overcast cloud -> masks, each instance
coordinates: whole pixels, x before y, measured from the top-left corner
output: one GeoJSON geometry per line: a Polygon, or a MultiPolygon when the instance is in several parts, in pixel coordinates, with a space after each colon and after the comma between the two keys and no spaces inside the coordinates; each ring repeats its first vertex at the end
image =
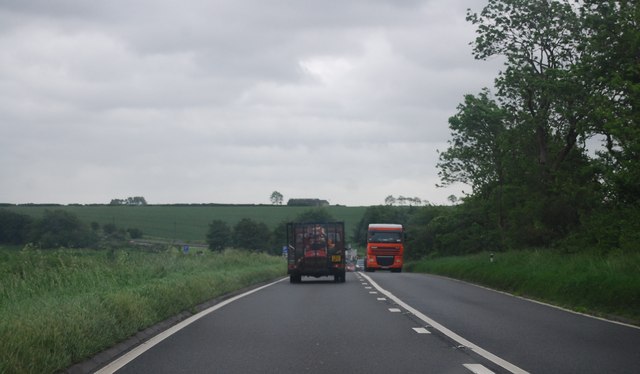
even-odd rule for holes
{"type": "Polygon", "coordinates": [[[268,203],[274,189],[288,198],[318,198],[349,206],[382,204],[387,195],[417,197],[436,204],[447,203],[447,195],[461,196],[460,187],[436,188],[438,150],[445,150],[449,136],[448,121],[465,95],[491,87],[500,67],[497,61],[474,61],[469,44],[475,37],[473,26],[464,20],[467,7],[479,12],[487,0],[344,1],[126,0],[95,1],[73,0],[1,0],[0,9],[0,203],[108,203],[111,199],[143,195],[149,203],[268,203]]]}

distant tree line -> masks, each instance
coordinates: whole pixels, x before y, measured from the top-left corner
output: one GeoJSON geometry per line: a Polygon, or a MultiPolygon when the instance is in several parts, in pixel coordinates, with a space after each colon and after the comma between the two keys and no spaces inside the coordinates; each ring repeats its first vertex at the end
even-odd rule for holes
{"type": "Polygon", "coordinates": [[[141,230],[134,228],[119,228],[114,224],[106,224],[101,228],[97,222],[93,222],[89,225],[83,222],[74,214],[61,210],[46,210],[41,218],[35,219],[30,216],[18,213],[5,209],[0,209],[0,244],[19,245],[31,244],[43,249],[58,248],[102,248],[121,244],[124,240],[139,238],[143,235],[141,230]]]}
{"type": "MultiPolygon", "coordinates": [[[[286,221],[281,222],[271,232],[265,223],[249,218],[243,218],[232,227],[222,220],[214,220],[209,224],[209,228],[207,234],[207,242],[211,250],[216,251],[220,251],[231,247],[246,250],[260,252],[264,252],[275,255],[281,254],[281,249],[286,243],[286,221]]],[[[313,208],[303,212],[293,219],[294,222],[330,222],[336,220],[325,208],[313,208]]]]}
{"type": "Polygon", "coordinates": [[[290,206],[308,206],[315,207],[328,206],[329,202],[326,200],[324,200],[316,198],[293,198],[288,200],[287,205],[290,206]]]}
{"type": "Polygon", "coordinates": [[[147,202],[145,198],[141,196],[135,196],[133,197],[129,197],[125,199],[112,199],[109,205],[119,205],[140,206],[146,206],[147,202]]]}
{"type": "Polygon", "coordinates": [[[394,195],[390,195],[385,198],[385,205],[389,205],[393,206],[394,205],[405,206],[407,205],[412,206],[429,205],[428,201],[422,199],[418,197],[406,197],[401,195],[397,197],[392,196],[394,195]]]}

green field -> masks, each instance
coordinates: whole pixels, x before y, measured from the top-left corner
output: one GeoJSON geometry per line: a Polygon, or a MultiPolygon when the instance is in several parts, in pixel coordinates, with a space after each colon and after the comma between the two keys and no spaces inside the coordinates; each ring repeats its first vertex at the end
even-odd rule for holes
{"type": "MultiPolygon", "coordinates": [[[[154,237],[178,240],[193,243],[205,243],[209,223],[214,219],[226,221],[231,227],[244,218],[249,218],[266,224],[270,229],[274,229],[280,222],[293,220],[298,214],[313,208],[309,207],[300,207],[261,205],[250,206],[242,205],[158,205],[136,206],[83,205],[54,206],[23,205],[19,206],[9,206],[2,208],[35,217],[40,217],[45,210],[60,209],[74,214],[87,223],[96,222],[102,225],[111,223],[121,228],[137,228],[143,231],[145,237],[154,237]]],[[[324,208],[339,221],[344,221],[347,234],[351,235],[355,227],[359,222],[367,208],[360,207],[330,206],[324,208]]]]}

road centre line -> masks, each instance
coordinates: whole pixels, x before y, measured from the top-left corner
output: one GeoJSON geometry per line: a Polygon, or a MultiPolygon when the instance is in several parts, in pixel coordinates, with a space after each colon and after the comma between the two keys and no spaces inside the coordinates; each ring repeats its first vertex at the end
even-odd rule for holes
{"type": "Polygon", "coordinates": [[[287,277],[251,290],[223,301],[184,320],[144,342],[122,356],[107,365],[101,369],[95,372],[95,374],[110,374],[114,373],[139,356],[175,333],[203,317],[241,298],[288,279],[287,277]]]}
{"type": "Polygon", "coordinates": [[[411,313],[436,330],[463,346],[499,366],[515,374],[528,374],[528,372],[493,354],[487,351],[445,327],[404,302],[393,294],[380,286],[369,276],[365,274],[360,274],[368,280],[371,285],[377,289],[383,294],[400,306],[411,313]]]}

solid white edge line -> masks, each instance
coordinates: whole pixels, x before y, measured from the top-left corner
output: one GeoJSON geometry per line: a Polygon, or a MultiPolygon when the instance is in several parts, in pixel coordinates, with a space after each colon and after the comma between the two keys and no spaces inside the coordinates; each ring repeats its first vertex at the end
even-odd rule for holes
{"type": "Polygon", "coordinates": [[[194,322],[203,317],[237,300],[287,279],[284,278],[251,290],[223,301],[186,319],[149,339],[117,359],[95,372],[95,374],[112,374],[130,362],[165,339],[194,322]]]}
{"type": "Polygon", "coordinates": [[[528,374],[528,372],[493,354],[485,350],[450,330],[407,304],[390,292],[384,289],[379,285],[369,276],[365,274],[360,274],[364,277],[378,290],[396,303],[432,327],[453,340],[459,344],[464,346],[497,365],[515,374],[528,374]]]}
{"type": "Polygon", "coordinates": [[[614,324],[635,329],[640,329],[640,326],[633,325],[626,323],[592,315],[561,307],[556,305],[551,304],[521,296],[515,295],[508,292],[498,290],[477,284],[468,282],[461,280],[444,276],[431,274],[430,275],[446,279],[476,287],[501,294],[509,296],[534,303],[549,307],[569,313],[586,317],[597,320],[614,324]]]}

